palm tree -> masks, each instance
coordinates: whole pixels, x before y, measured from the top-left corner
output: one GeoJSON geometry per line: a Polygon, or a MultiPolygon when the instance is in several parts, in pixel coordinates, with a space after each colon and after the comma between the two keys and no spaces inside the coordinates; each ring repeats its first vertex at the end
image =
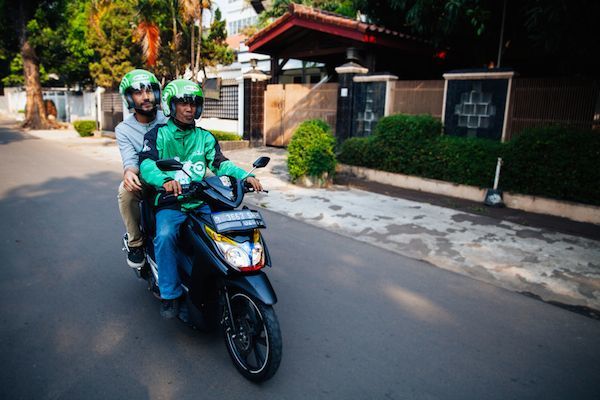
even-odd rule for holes
{"type": "Polygon", "coordinates": [[[186,23],[192,23],[191,28],[191,47],[190,70],[195,71],[195,63],[194,65],[195,58],[195,22],[198,17],[200,13],[199,8],[200,3],[199,0],[179,0],[179,10],[182,21],[186,23]]]}
{"type": "Polygon", "coordinates": [[[210,10],[212,6],[212,0],[200,0],[199,24],[199,30],[197,46],[196,57],[194,72],[194,76],[196,77],[199,70],[200,62],[201,59],[200,55],[201,51],[202,31],[203,25],[202,27],[203,17],[203,10],[206,9],[210,10]]]}
{"type": "Polygon", "coordinates": [[[180,0],[179,4],[180,8],[180,14],[184,22],[188,23],[192,22],[191,29],[191,49],[190,68],[193,73],[193,79],[197,81],[197,75],[200,67],[201,57],[200,59],[203,26],[202,25],[203,15],[204,9],[210,9],[212,6],[212,0],[180,0]],[[195,26],[198,22],[198,39],[195,41],[195,26]]]}
{"type": "Polygon", "coordinates": [[[171,50],[174,55],[175,77],[179,77],[179,59],[177,55],[181,39],[179,31],[178,33],[177,17],[179,5],[179,0],[171,0],[169,3],[169,8],[171,12],[172,26],[172,41],[170,42],[170,46],[171,50]]]}
{"type": "Polygon", "coordinates": [[[154,14],[152,8],[153,0],[140,0],[139,5],[139,10],[138,14],[140,22],[138,23],[133,36],[134,40],[142,45],[143,55],[147,64],[152,67],[156,66],[156,63],[161,42],[160,34],[160,30],[157,24],[151,19],[154,14]]]}

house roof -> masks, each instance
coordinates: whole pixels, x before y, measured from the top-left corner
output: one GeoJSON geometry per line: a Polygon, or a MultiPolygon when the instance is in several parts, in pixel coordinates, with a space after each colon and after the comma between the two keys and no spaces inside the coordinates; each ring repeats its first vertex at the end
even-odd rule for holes
{"type": "Polygon", "coordinates": [[[289,51],[293,46],[298,54],[289,54],[290,58],[313,59],[329,52],[345,52],[345,48],[349,46],[366,47],[381,47],[399,49],[420,53],[426,49],[431,53],[431,43],[423,39],[396,31],[380,26],[366,23],[325,11],[298,4],[292,3],[289,7],[289,11],[269,25],[252,36],[246,42],[251,52],[270,54],[295,53],[289,51]],[[312,50],[305,45],[313,43],[312,50]],[[297,48],[294,42],[304,45],[297,48]]]}
{"type": "Polygon", "coordinates": [[[226,42],[229,47],[234,50],[237,51],[240,49],[240,45],[243,41],[247,39],[247,36],[241,33],[236,34],[228,36],[226,39],[226,42]]]}

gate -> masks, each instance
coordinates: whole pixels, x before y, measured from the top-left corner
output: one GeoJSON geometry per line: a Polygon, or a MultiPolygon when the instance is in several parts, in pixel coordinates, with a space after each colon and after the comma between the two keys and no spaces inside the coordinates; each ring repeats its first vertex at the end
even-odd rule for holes
{"type": "Polygon", "coordinates": [[[101,130],[114,131],[115,127],[123,120],[123,101],[121,97],[118,93],[112,93],[106,92],[101,94],[101,111],[102,115],[101,130]]]}
{"type": "Polygon", "coordinates": [[[318,118],[324,120],[335,132],[338,87],[338,83],[327,83],[323,84],[269,84],[265,93],[264,106],[265,112],[264,123],[265,145],[282,147],[287,146],[295,130],[299,124],[306,120],[318,118]]]}

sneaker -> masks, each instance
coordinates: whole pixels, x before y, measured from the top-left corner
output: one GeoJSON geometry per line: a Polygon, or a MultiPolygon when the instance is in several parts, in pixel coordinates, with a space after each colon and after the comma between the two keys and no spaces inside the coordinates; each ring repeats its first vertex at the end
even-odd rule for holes
{"type": "Polygon", "coordinates": [[[189,310],[186,302],[184,298],[182,298],[179,304],[179,309],[178,313],[177,318],[187,325],[190,325],[189,310]]]}
{"type": "Polygon", "coordinates": [[[178,316],[179,308],[179,299],[162,299],[161,304],[160,313],[162,317],[166,319],[170,319],[174,318],[178,316]]]}
{"type": "Polygon", "coordinates": [[[127,254],[127,261],[128,265],[132,268],[140,268],[144,266],[145,262],[145,253],[144,248],[140,246],[141,247],[137,247],[129,248],[127,254]]]}

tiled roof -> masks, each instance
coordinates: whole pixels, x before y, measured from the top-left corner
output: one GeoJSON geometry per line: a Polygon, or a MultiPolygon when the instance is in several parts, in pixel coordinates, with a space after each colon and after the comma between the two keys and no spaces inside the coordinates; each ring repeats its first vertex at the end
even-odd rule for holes
{"type": "Polygon", "coordinates": [[[232,49],[236,51],[240,49],[240,43],[246,40],[247,36],[243,34],[239,33],[235,35],[231,35],[226,38],[226,42],[228,46],[232,49]]]}
{"type": "Polygon", "coordinates": [[[337,14],[294,3],[290,3],[289,11],[266,27],[249,38],[246,44],[250,46],[265,36],[270,32],[294,18],[313,21],[334,27],[345,28],[367,34],[373,34],[389,36],[391,38],[397,38],[425,43],[429,43],[429,41],[413,36],[385,28],[381,26],[366,23],[337,14]]]}

